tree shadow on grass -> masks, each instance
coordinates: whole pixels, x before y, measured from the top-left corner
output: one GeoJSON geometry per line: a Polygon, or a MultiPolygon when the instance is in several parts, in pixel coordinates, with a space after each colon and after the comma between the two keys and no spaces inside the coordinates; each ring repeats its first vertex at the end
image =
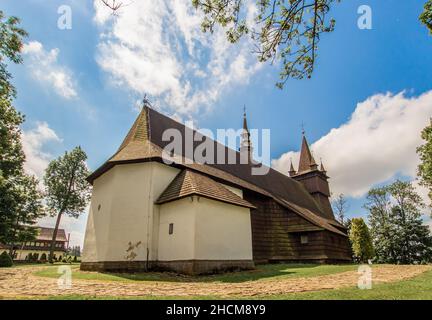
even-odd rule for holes
{"type": "Polygon", "coordinates": [[[307,276],[312,273],[311,269],[319,267],[323,265],[313,264],[268,264],[264,265],[257,265],[255,269],[253,270],[230,272],[208,275],[192,276],[184,275],[168,272],[157,272],[135,273],[102,273],[112,277],[121,278],[126,280],[139,281],[151,281],[203,283],[208,282],[239,283],[249,281],[256,281],[270,278],[281,277],[296,277],[307,276]]]}

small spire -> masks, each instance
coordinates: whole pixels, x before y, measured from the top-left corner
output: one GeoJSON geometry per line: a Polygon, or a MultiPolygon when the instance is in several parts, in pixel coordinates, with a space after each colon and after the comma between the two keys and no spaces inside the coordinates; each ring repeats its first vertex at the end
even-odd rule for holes
{"type": "Polygon", "coordinates": [[[311,152],[311,156],[310,167],[311,170],[316,170],[318,169],[318,165],[315,160],[313,154],[313,152],[311,152]]]}
{"type": "Polygon", "coordinates": [[[241,142],[239,151],[243,154],[247,156],[248,162],[251,162],[252,158],[253,150],[252,144],[250,139],[250,135],[247,123],[246,108],[245,104],[244,106],[243,125],[243,131],[241,135],[241,142]]]}
{"type": "Polygon", "coordinates": [[[294,170],[293,163],[292,159],[291,157],[290,165],[289,176],[291,177],[295,175],[296,173],[295,168],[294,170]]]}
{"type": "Polygon", "coordinates": [[[244,108],[243,123],[243,129],[247,131],[248,131],[247,120],[246,111],[246,107],[244,104],[244,108]]]}
{"type": "Polygon", "coordinates": [[[320,158],[320,171],[323,171],[321,172],[326,173],[326,171],[323,164],[322,158],[320,158]]]}

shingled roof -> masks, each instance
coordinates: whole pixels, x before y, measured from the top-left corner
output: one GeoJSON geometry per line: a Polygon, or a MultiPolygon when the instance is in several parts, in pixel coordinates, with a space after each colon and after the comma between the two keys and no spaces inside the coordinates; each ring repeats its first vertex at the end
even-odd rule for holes
{"type": "MultiPolygon", "coordinates": [[[[38,227],[37,226],[38,231],[38,235],[36,236],[36,240],[44,241],[48,240],[51,241],[53,236],[54,228],[38,227]]],[[[64,229],[58,229],[57,235],[56,237],[56,241],[58,241],[62,242],[62,241],[66,242],[67,240],[66,234],[64,229]]]]}
{"type": "MultiPolygon", "coordinates": [[[[95,179],[114,166],[120,164],[150,161],[162,161],[165,156],[163,149],[172,141],[164,141],[162,137],[165,129],[177,129],[180,133],[185,147],[186,138],[195,135],[193,150],[204,141],[208,143],[213,143],[215,150],[224,150],[225,160],[222,164],[214,159],[213,163],[207,163],[203,164],[195,162],[185,161],[186,157],[184,147],[181,154],[172,156],[173,163],[170,165],[185,169],[190,169],[209,176],[214,180],[253,191],[269,197],[282,200],[285,204],[289,203],[294,205],[289,208],[297,212],[299,208],[305,209],[311,214],[326,219],[326,216],[314,199],[307,191],[301,183],[271,168],[267,168],[267,175],[252,175],[252,168],[261,166],[266,167],[262,164],[240,164],[240,153],[223,145],[168,117],[163,115],[151,108],[145,106],[127,135],[117,152],[105,163],[88,177],[88,181],[92,184],[95,179]],[[236,158],[236,164],[230,164],[228,159],[236,158]]],[[[314,223],[320,223],[323,228],[333,232],[337,230],[329,223],[317,222],[316,218],[314,223]]]]}
{"type": "Polygon", "coordinates": [[[206,176],[190,170],[186,169],[179,173],[160,196],[156,202],[157,204],[161,204],[183,198],[192,195],[197,195],[235,205],[250,208],[255,208],[254,206],[231,191],[219,183],[206,176]]]}
{"type": "Polygon", "coordinates": [[[303,133],[302,143],[299,162],[298,173],[301,173],[309,171],[312,169],[316,169],[317,165],[313,156],[310,150],[309,145],[304,134],[303,133]]]}

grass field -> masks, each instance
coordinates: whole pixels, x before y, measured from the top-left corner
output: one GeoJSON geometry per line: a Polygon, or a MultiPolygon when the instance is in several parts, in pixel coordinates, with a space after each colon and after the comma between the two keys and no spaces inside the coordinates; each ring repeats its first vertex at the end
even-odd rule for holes
{"type": "Polygon", "coordinates": [[[393,283],[381,284],[374,285],[371,290],[361,290],[356,287],[352,287],[334,290],[326,290],[315,292],[309,292],[285,295],[269,296],[265,297],[265,299],[276,299],[299,300],[432,300],[432,271],[428,271],[421,275],[409,280],[406,280],[393,283]]]}
{"type": "MultiPolygon", "coordinates": [[[[325,290],[317,292],[310,292],[282,295],[256,297],[252,299],[283,300],[432,300],[432,270],[412,279],[393,283],[376,285],[371,290],[360,290],[356,287],[345,288],[336,290],[325,290]]],[[[46,298],[50,300],[91,300],[95,299],[112,300],[121,300],[126,298],[118,297],[96,297],[80,295],[72,295],[68,296],[51,296],[46,298]]],[[[204,299],[220,299],[219,297],[211,296],[198,296],[186,298],[191,300],[204,299]]],[[[135,297],[132,299],[141,299],[146,300],[153,299],[162,299],[159,297],[157,298],[150,296],[144,296],[140,297],[135,297]]],[[[163,299],[185,299],[182,297],[173,297],[167,296],[162,298],[163,299]]]]}
{"type": "MultiPolygon", "coordinates": [[[[160,283],[158,287],[168,283],[172,287],[177,285],[182,286],[189,284],[211,286],[218,283],[224,286],[247,285],[259,283],[263,286],[276,286],[279,282],[292,281],[304,284],[319,276],[330,277],[336,281],[340,278],[338,274],[356,272],[358,265],[339,265],[285,264],[263,265],[258,266],[256,270],[207,276],[184,276],[167,273],[142,273],[132,274],[83,272],[79,270],[79,264],[71,265],[73,279],[78,279],[82,281],[96,281],[107,284],[110,288],[123,285],[138,287],[160,283]]],[[[409,279],[373,285],[371,290],[360,290],[355,285],[340,287],[336,289],[323,289],[316,291],[311,291],[281,294],[271,294],[265,290],[266,294],[249,296],[230,296],[230,299],[240,299],[307,300],[384,300],[407,299],[419,300],[432,299],[432,269],[425,269],[429,270],[409,279]]],[[[116,296],[104,295],[106,296],[73,293],[61,296],[55,295],[36,296],[30,298],[56,300],[71,300],[106,299],[110,300],[129,299],[221,299],[221,295],[213,295],[213,291],[210,291],[210,295],[206,294],[197,295],[193,294],[185,296],[166,295],[160,295],[116,296]]],[[[27,269],[30,273],[43,281],[43,278],[58,278],[57,265],[52,266],[48,265],[44,266],[39,266],[33,270],[27,269]]],[[[15,299],[28,299],[29,297],[16,296],[15,299]]],[[[383,266],[377,265],[373,266],[377,271],[383,266]]],[[[25,265],[18,268],[25,268],[25,265]]]]}
{"type": "MultiPolygon", "coordinates": [[[[325,290],[317,292],[311,292],[271,296],[256,297],[252,299],[285,300],[432,300],[432,270],[413,279],[389,284],[380,284],[375,286],[370,290],[360,290],[356,287],[334,290],[325,290]]],[[[51,296],[46,298],[50,300],[91,300],[95,299],[112,300],[121,300],[126,298],[118,297],[96,297],[80,295],[72,295],[68,296],[51,296]]],[[[211,296],[198,296],[186,298],[191,300],[204,299],[220,299],[219,297],[211,296]]],[[[144,296],[140,297],[136,297],[132,298],[145,300],[154,299],[161,299],[150,296],[144,296]]],[[[162,299],[185,299],[182,297],[173,297],[167,296],[162,299]]]]}
{"type": "MultiPolygon", "coordinates": [[[[208,276],[185,276],[169,273],[159,273],[155,272],[130,274],[114,273],[81,272],[78,265],[72,266],[73,278],[78,279],[94,280],[113,281],[151,281],[174,282],[215,282],[236,283],[248,281],[262,281],[283,279],[286,278],[318,276],[356,270],[358,265],[326,265],[304,264],[272,264],[270,265],[259,265],[256,270],[212,275],[208,276]]],[[[35,273],[36,276],[58,278],[57,266],[50,266],[45,269],[35,273]]]]}

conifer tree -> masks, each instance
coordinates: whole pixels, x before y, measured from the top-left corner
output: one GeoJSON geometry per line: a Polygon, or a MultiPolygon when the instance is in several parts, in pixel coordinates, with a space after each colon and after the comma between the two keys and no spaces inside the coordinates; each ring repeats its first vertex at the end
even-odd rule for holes
{"type": "Polygon", "coordinates": [[[354,258],[357,262],[362,262],[362,263],[366,262],[374,257],[374,251],[371,236],[368,227],[362,218],[353,218],[351,221],[351,226],[349,236],[352,247],[354,258]]]}

